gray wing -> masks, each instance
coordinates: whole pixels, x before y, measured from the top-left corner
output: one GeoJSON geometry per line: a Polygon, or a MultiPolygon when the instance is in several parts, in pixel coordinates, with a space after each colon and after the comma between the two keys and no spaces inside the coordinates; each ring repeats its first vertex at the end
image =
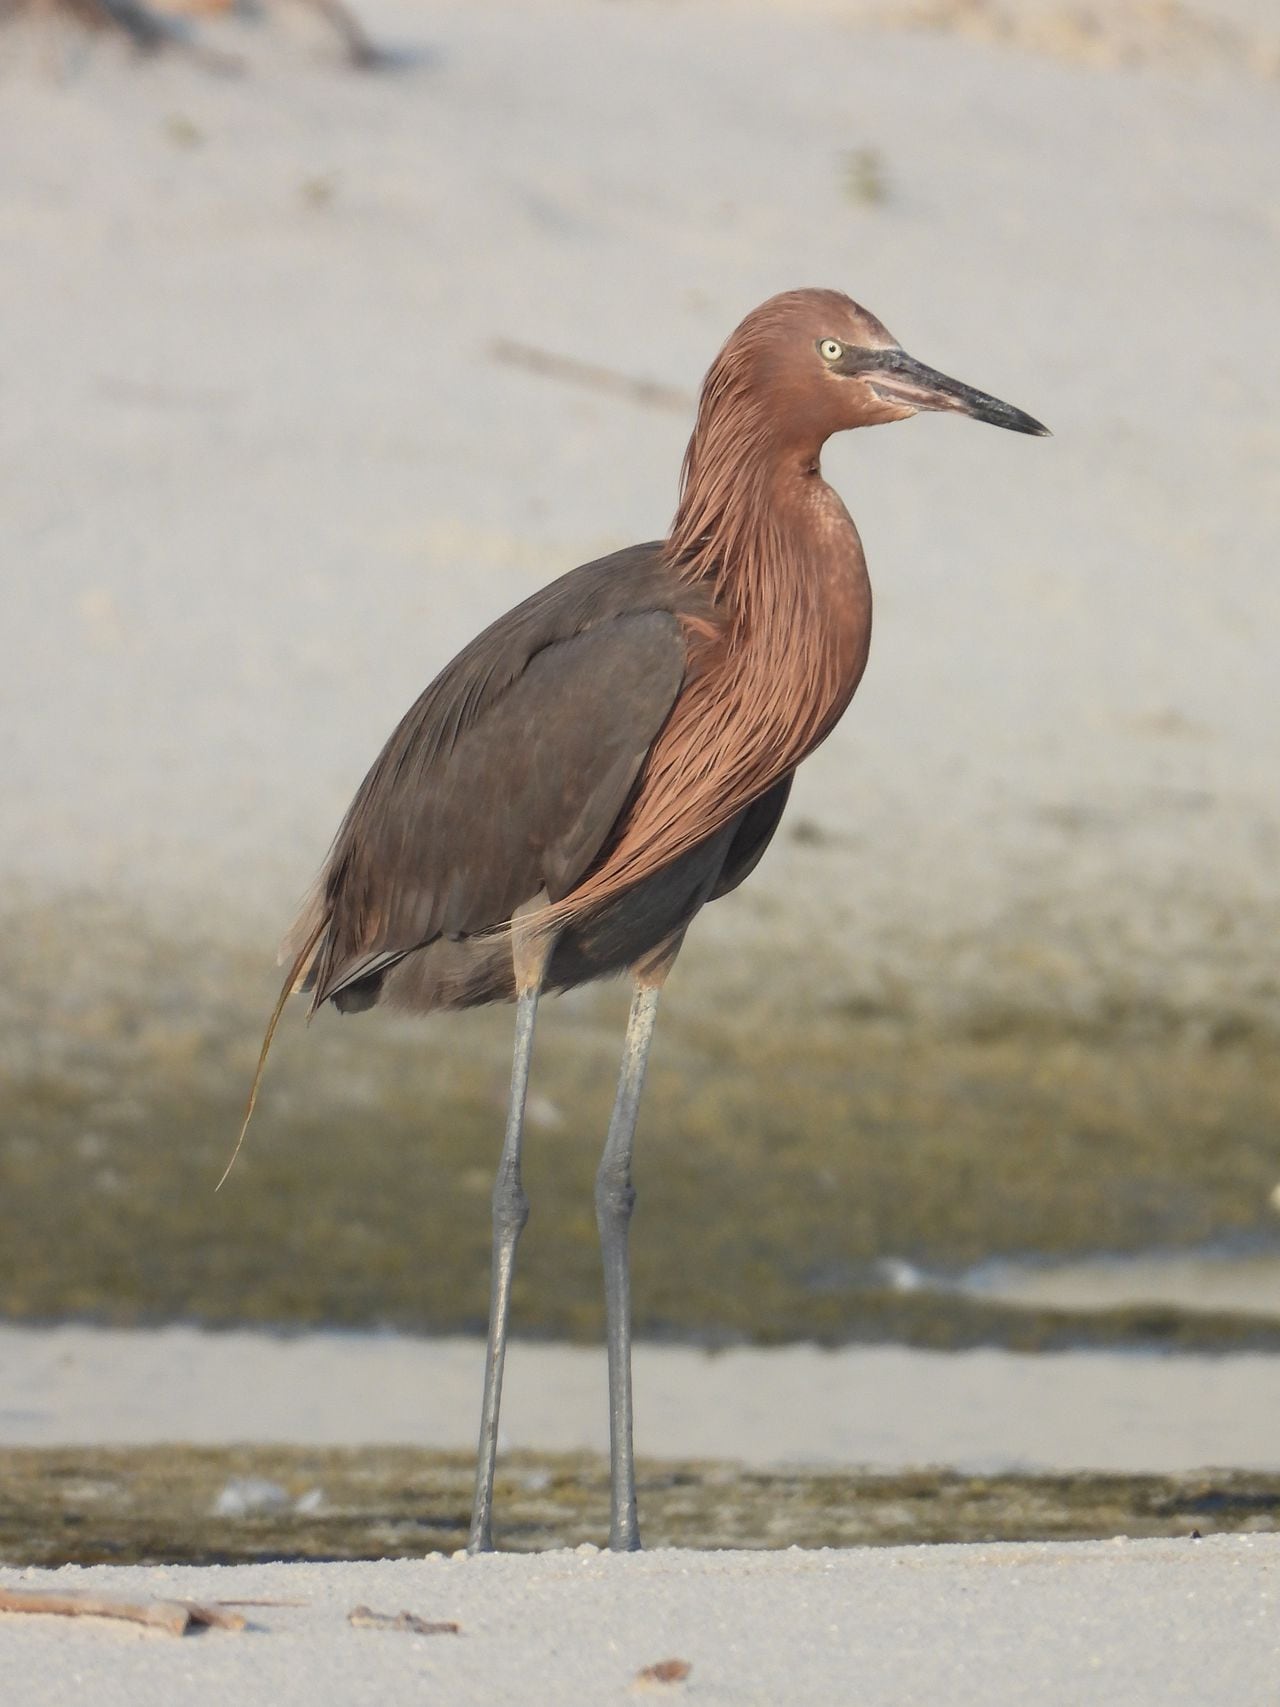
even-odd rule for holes
{"type": "Polygon", "coordinates": [[[460,655],[406,716],[361,787],[335,842],[313,909],[299,921],[299,931],[322,927],[312,977],[315,1005],[442,935],[463,936],[497,927],[544,888],[553,901],[568,893],[606,847],[643,763],[681,688],[687,651],[679,619],[666,608],[609,614],[561,637],[520,636],[520,613],[512,613],[460,655]],[[517,666],[514,653],[537,645],[517,666]]]}

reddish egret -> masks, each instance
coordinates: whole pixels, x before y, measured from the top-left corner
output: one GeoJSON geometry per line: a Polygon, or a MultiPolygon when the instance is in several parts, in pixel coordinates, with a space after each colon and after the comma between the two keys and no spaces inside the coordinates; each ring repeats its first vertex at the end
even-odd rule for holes
{"type": "Polygon", "coordinates": [[[669,537],[576,568],[502,616],[461,652],[408,711],[356,794],[313,893],[285,944],[292,963],[280,1001],[297,988],[350,1013],[382,1002],[417,1013],[515,999],[515,1043],[507,1124],[492,1201],[493,1245],[489,1331],[470,1550],[488,1551],[500,1397],[514,1260],[529,1208],[521,1183],[521,1137],[539,994],[627,970],[634,984],[619,1084],[595,1188],[606,1297],[613,1549],[639,1546],[633,1467],[628,1239],[633,1134],[660,992],[691,919],[705,903],[731,891],[752,871],[779,824],[796,767],[832,729],[860,683],[871,637],[871,593],[858,532],[840,499],[820,475],[820,450],[834,432],[944,409],[1028,435],[1047,431],[1030,416],[910,358],[875,317],[835,291],[799,290],[774,297],[750,314],[726,342],[705,379],[683,468],[679,505],[669,537]]]}

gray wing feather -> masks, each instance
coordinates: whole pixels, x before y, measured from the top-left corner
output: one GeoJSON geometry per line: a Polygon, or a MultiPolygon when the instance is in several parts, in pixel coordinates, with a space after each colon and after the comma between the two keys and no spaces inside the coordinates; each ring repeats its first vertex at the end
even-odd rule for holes
{"type": "Polygon", "coordinates": [[[353,803],[330,856],[320,903],[330,919],[314,973],[315,1004],[440,936],[464,936],[495,927],[544,888],[553,901],[569,892],[606,846],[646,757],[681,688],[687,651],[679,622],[669,609],[611,614],[580,631],[551,639],[512,665],[519,638],[496,658],[497,641],[511,642],[511,633],[494,630],[487,655],[474,643],[421,698],[393,735],[353,803]]]}

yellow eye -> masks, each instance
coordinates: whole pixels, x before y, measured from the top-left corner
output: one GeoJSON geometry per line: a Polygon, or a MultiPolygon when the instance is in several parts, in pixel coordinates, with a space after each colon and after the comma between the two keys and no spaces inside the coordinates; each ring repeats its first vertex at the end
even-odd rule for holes
{"type": "Polygon", "coordinates": [[[824,361],[831,363],[838,361],[843,354],[843,346],[836,340],[828,338],[820,341],[818,345],[819,352],[824,361]]]}

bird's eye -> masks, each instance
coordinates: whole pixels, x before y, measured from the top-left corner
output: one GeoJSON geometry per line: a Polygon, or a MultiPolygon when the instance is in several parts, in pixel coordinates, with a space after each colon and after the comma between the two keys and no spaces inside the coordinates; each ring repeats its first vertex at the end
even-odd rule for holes
{"type": "Polygon", "coordinates": [[[834,339],[827,338],[819,341],[818,348],[819,352],[824,361],[832,363],[840,359],[843,354],[843,346],[834,339]]]}

